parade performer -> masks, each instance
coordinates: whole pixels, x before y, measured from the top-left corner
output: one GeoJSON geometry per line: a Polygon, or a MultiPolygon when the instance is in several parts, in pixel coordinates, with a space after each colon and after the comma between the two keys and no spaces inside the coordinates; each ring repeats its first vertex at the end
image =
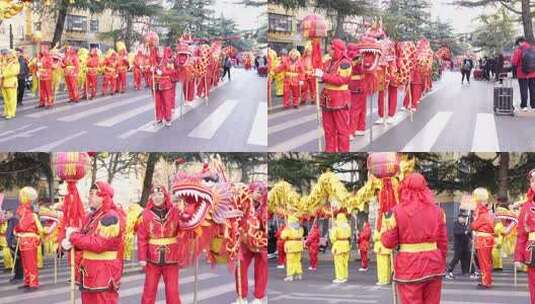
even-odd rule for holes
{"type": "Polygon", "coordinates": [[[79,69],[77,81],[77,87],[82,89],[83,90],[81,99],[88,99],[87,95],[86,86],[85,86],[87,79],[87,63],[90,53],[89,49],[84,48],[80,48],[77,52],[78,59],[79,65],[79,69]]]}
{"type": "Polygon", "coordinates": [[[371,235],[371,227],[367,220],[366,220],[363,225],[362,230],[358,235],[358,246],[361,258],[361,267],[358,271],[367,271],[368,269],[368,254],[369,246],[371,235]]]}
{"type": "Polygon", "coordinates": [[[381,241],[382,233],[376,230],[373,234],[374,248],[374,252],[376,253],[377,273],[377,285],[381,286],[390,284],[392,279],[391,275],[392,273],[391,267],[391,263],[390,259],[391,259],[392,250],[384,246],[381,241]]]}
{"type": "Polygon", "coordinates": [[[488,191],[484,188],[478,188],[473,191],[472,196],[477,205],[474,220],[470,227],[473,230],[475,239],[475,247],[481,275],[481,282],[478,286],[485,288],[490,288],[492,285],[492,250],[494,243],[494,223],[490,213],[488,205],[489,195],[488,191]]]}
{"type": "Polygon", "coordinates": [[[277,269],[284,269],[286,262],[285,244],[285,240],[281,238],[282,234],[282,232],[286,227],[285,225],[281,225],[278,229],[275,235],[277,241],[276,242],[278,257],[277,269]]]}
{"type": "Polygon", "coordinates": [[[164,186],[157,186],[153,188],[146,207],[143,211],[137,233],[138,239],[138,256],[140,265],[144,268],[146,274],[141,304],[155,304],[158,286],[161,275],[165,284],[166,304],[180,304],[179,291],[179,267],[178,265],[180,253],[178,249],[179,219],[179,211],[172,203],[171,198],[164,186]]]}
{"type": "Polygon", "coordinates": [[[111,304],[118,303],[118,291],[123,270],[123,241],[125,226],[125,215],[113,201],[114,190],[107,182],[98,181],[90,188],[89,203],[92,212],[86,216],[81,230],[68,226],[65,231],[65,238],[62,242],[62,246],[66,251],[73,247],[82,252],[81,259],[79,263],[79,273],[76,278],[76,282],[80,287],[82,304],[104,303],[111,304]]]}
{"type": "Polygon", "coordinates": [[[116,68],[117,72],[117,80],[116,89],[117,93],[121,93],[121,94],[125,93],[127,85],[127,72],[129,68],[128,54],[124,42],[120,41],[117,44],[117,53],[118,51],[116,68]]]}
{"type": "Polygon", "coordinates": [[[52,91],[54,95],[54,100],[57,93],[64,78],[64,71],[62,67],[63,57],[63,53],[62,53],[56,48],[52,48],[50,52],[52,59],[52,91]]]}
{"type": "Polygon", "coordinates": [[[494,245],[492,249],[492,262],[493,270],[498,271],[502,271],[503,269],[502,249],[504,246],[504,238],[506,234],[506,229],[504,225],[501,220],[498,220],[494,227],[495,239],[494,245]]]}
{"type": "Polygon", "coordinates": [[[287,275],[284,281],[293,281],[294,279],[301,280],[303,271],[302,272],[302,267],[301,260],[303,248],[303,239],[304,231],[299,222],[296,216],[292,215],[288,215],[288,224],[282,232],[281,237],[285,242],[286,265],[286,269],[287,275]]]}
{"type": "Polygon", "coordinates": [[[347,221],[346,215],[343,213],[339,213],[336,218],[335,226],[331,229],[329,236],[332,244],[332,253],[334,257],[335,273],[335,278],[332,283],[343,283],[347,282],[349,275],[349,263],[350,247],[351,229],[347,221]]]}
{"type": "Polygon", "coordinates": [[[253,182],[247,186],[248,198],[243,209],[244,216],[242,218],[240,225],[241,229],[240,260],[240,274],[238,277],[238,268],[236,272],[236,288],[238,295],[238,299],[237,303],[243,302],[243,299],[247,299],[248,293],[248,276],[250,264],[254,261],[254,299],[252,304],[260,304],[266,302],[266,295],[268,280],[268,263],[267,240],[267,187],[265,183],[261,182],[253,182]]]}
{"type": "Polygon", "coordinates": [[[142,78],[144,69],[145,57],[141,49],[138,49],[138,50],[134,58],[133,74],[134,84],[134,89],[137,90],[141,90],[142,84],[142,78]]]}
{"type": "Polygon", "coordinates": [[[367,93],[369,90],[368,80],[366,80],[366,76],[362,68],[362,57],[360,53],[360,47],[354,43],[349,43],[348,46],[347,54],[352,63],[352,69],[351,78],[349,84],[349,89],[351,93],[350,124],[350,130],[351,136],[361,136],[365,134],[366,122],[366,103],[367,93]]]}
{"type": "Polygon", "coordinates": [[[320,244],[320,232],[319,227],[317,223],[313,223],[312,227],[307,236],[305,244],[309,251],[310,265],[308,269],[312,271],[317,271],[318,259],[319,250],[320,244]]]}
{"type": "Polygon", "coordinates": [[[90,56],[87,60],[87,73],[85,85],[86,86],[85,90],[88,95],[87,98],[91,99],[95,98],[97,93],[97,77],[99,72],[100,64],[99,52],[97,48],[92,48],[90,52],[90,56]]]}
{"type": "MultiPolygon", "coordinates": [[[[273,80],[274,78],[275,90],[275,94],[278,98],[279,97],[283,96],[284,92],[284,83],[285,75],[284,71],[278,72],[273,71],[274,75],[273,80]]],[[[276,62],[280,63],[285,62],[288,58],[288,52],[285,48],[280,51],[280,56],[277,58],[276,62]]],[[[279,65],[275,64],[274,67],[278,66],[279,65]]]]}
{"type": "Polygon", "coordinates": [[[24,287],[26,287],[28,291],[34,291],[39,287],[37,260],[37,252],[41,242],[40,240],[44,230],[38,217],[33,211],[32,205],[36,200],[38,195],[35,189],[31,187],[24,187],[19,192],[19,205],[16,212],[20,220],[14,230],[17,238],[18,238],[18,247],[22,263],[24,276],[24,287]]]}
{"type": "Polygon", "coordinates": [[[12,50],[2,51],[2,55],[4,56],[4,62],[0,64],[0,87],[2,91],[2,95],[4,102],[4,111],[3,115],[6,119],[10,119],[15,118],[16,114],[17,104],[17,98],[18,76],[20,72],[20,67],[16,52],[12,50]]]}
{"type": "Polygon", "coordinates": [[[303,83],[304,75],[304,69],[300,57],[300,52],[296,49],[292,49],[289,53],[288,60],[282,61],[279,66],[275,68],[275,73],[279,73],[284,72],[284,91],[283,102],[284,108],[288,108],[291,106],[290,99],[290,95],[292,95],[293,105],[294,108],[298,108],[299,103],[300,89],[303,83]]]}
{"type": "Polygon", "coordinates": [[[69,97],[69,102],[78,102],[80,99],[77,82],[78,82],[79,64],[78,56],[76,50],[71,47],[67,47],[64,58],[63,57],[62,67],[64,70],[64,77],[69,97]]]}
{"type": "Polygon", "coordinates": [[[519,220],[517,231],[517,239],[514,254],[515,267],[518,269],[527,266],[528,270],[528,285],[530,293],[530,303],[535,304],[535,224],[535,170],[531,170],[528,175],[528,178],[530,185],[527,195],[527,201],[522,206],[520,211],[519,220]]]}
{"type": "Polygon", "coordinates": [[[192,53],[189,46],[185,43],[179,42],[176,47],[176,51],[177,55],[175,64],[177,69],[177,78],[182,84],[182,92],[184,100],[190,102],[194,100],[195,94],[195,81],[194,76],[192,70],[192,58],[191,60],[192,53]]]}
{"type": "Polygon", "coordinates": [[[351,74],[351,62],[345,57],[346,48],[345,43],[339,39],[333,39],[329,51],[332,59],[325,65],[325,70],[316,69],[316,77],[321,78],[325,86],[322,91],[320,101],[322,109],[323,125],[325,136],[325,148],[326,152],[349,152],[349,146],[350,129],[349,124],[349,109],[351,100],[351,96],[348,87],[351,74]]]}
{"type": "Polygon", "coordinates": [[[171,126],[172,122],[172,110],[174,106],[174,87],[173,83],[176,77],[176,71],[174,65],[174,61],[172,57],[172,52],[171,48],[167,47],[164,50],[163,56],[155,68],[155,89],[156,123],[158,125],[163,124],[167,127],[171,126]]]}
{"type": "Polygon", "coordinates": [[[312,104],[316,103],[315,102],[316,94],[316,80],[314,76],[314,71],[312,61],[312,47],[310,44],[305,47],[304,55],[302,61],[304,71],[303,84],[301,94],[301,104],[306,104],[309,99],[312,104]]]}
{"type": "Polygon", "coordinates": [[[113,96],[117,90],[117,61],[118,63],[116,51],[110,50],[107,55],[103,63],[104,67],[104,77],[102,85],[102,96],[108,95],[108,88],[109,90],[109,94],[113,96]]]}
{"type": "Polygon", "coordinates": [[[134,254],[134,245],[135,237],[141,217],[143,211],[143,207],[135,203],[128,206],[126,210],[126,225],[124,243],[124,261],[132,261],[134,254]]]}
{"type": "MultiPolygon", "coordinates": [[[[13,257],[10,249],[7,242],[7,237],[6,237],[8,225],[8,218],[6,213],[5,215],[1,209],[0,212],[0,246],[3,256],[4,270],[6,271],[10,271],[13,267],[13,257]]],[[[1,206],[1,201],[0,204],[1,206]]]]}
{"type": "Polygon", "coordinates": [[[37,64],[37,70],[36,75],[39,80],[39,107],[44,107],[49,108],[53,106],[54,100],[52,88],[52,66],[53,62],[47,46],[41,44],[41,51],[38,57],[37,64]]]}
{"type": "Polygon", "coordinates": [[[399,253],[396,254],[394,263],[395,267],[394,277],[399,295],[402,304],[440,304],[442,277],[445,273],[446,259],[448,247],[447,228],[445,215],[443,211],[436,203],[424,177],[417,173],[412,173],[403,180],[400,189],[400,203],[393,208],[391,213],[386,215],[383,225],[384,231],[381,241],[385,247],[393,249],[399,246],[399,253]]]}
{"type": "Polygon", "coordinates": [[[385,72],[385,78],[386,82],[385,86],[388,85],[385,89],[379,93],[378,100],[378,112],[380,119],[377,123],[384,123],[386,119],[386,123],[392,123],[394,116],[395,117],[398,98],[398,88],[402,79],[400,75],[402,72],[398,66],[400,61],[403,59],[397,54],[404,51],[402,50],[398,50],[396,43],[387,38],[387,40],[383,42],[385,49],[383,49],[384,55],[386,61],[385,72]],[[385,98],[388,93],[387,108],[387,113],[385,116],[385,98]]]}

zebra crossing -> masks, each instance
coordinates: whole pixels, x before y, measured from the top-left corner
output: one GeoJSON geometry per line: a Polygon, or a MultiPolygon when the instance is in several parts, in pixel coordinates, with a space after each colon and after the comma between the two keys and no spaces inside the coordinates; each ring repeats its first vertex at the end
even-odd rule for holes
{"type": "MultiPolygon", "coordinates": [[[[373,124],[378,119],[377,106],[377,96],[372,96],[367,105],[367,128],[364,136],[359,136],[351,142],[351,151],[480,151],[523,151],[535,149],[535,138],[531,135],[535,130],[535,113],[519,113],[515,117],[497,116],[493,115],[493,83],[483,82],[474,82],[469,86],[461,86],[457,73],[447,72],[442,79],[434,84],[434,88],[424,96],[417,112],[412,113],[400,110],[404,94],[403,90],[398,93],[398,111],[389,124],[373,124]]],[[[269,148],[270,152],[293,151],[301,152],[310,151],[318,151],[318,140],[323,137],[323,130],[319,127],[315,105],[306,105],[296,109],[284,110],[268,114],[268,134],[269,148]]],[[[515,84],[515,104],[519,103],[518,89],[515,84]]]]}
{"type": "Polygon", "coordinates": [[[54,109],[36,109],[39,99],[28,95],[23,101],[24,105],[18,109],[16,118],[8,121],[0,118],[0,150],[8,151],[87,150],[124,151],[150,150],[157,151],[204,151],[209,149],[213,151],[263,151],[267,145],[267,110],[265,98],[260,88],[265,84],[265,80],[252,72],[235,69],[232,81],[224,80],[212,91],[208,100],[202,98],[183,104],[181,98],[181,87],[177,86],[177,99],[172,119],[174,123],[170,128],[154,124],[154,101],[148,90],[138,91],[129,90],[124,94],[101,97],[88,101],[84,100],[75,104],[69,103],[67,94],[63,92],[57,95],[54,109]]]}
{"type": "MultiPolygon", "coordinates": [[[[46,303],[69,304],[69,288],[68,280],[70,276],[69,270],[64,258],[58,268],[58,282],[54,284],[53,262],[48,258],[44,267],[39,273],[40,286],[37,291],[30,293],[24,293],[14,284],[8,282],[10,273],[0,273],[0,304],[17,303],[21,301],[25,303],[46,303]]],[[[219,266],[214,269],[208,265],[200,265],[198,277],[198,291],[197,295],[198,303],[231,303],[236,297],[234,278],[232,273],[224,266],[219,266]]],[[[119,293],[121,303],[139,303],[142,294],[145,275],[137,264],[126,261],[119,293]]],[[[195,278],[192,267],[180,270],[179,286],[182,303],[193,303],[193,293],[195,278]]],[[[165,304],[165,293],[163,281],[159,281],[157,303],[165,304]]],[[[77,303],[81,303],[79,292],[76,290],[77,303]]],[[[248,287],[253,288],[254,282],[250,278],[248,287]]]]}

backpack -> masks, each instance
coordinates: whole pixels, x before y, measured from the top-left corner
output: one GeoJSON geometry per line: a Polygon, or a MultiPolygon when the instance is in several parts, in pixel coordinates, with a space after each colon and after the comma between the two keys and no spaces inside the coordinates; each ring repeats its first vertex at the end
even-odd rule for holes
{"type": "Polygon", "coordinates": [[[522,71],[527,74],[533,72],[535,72],[535,48],[534,46],[530,46],[528,47],[523,49],[522,52],[522,62],[521,60],[522,66],[522,71]]]}

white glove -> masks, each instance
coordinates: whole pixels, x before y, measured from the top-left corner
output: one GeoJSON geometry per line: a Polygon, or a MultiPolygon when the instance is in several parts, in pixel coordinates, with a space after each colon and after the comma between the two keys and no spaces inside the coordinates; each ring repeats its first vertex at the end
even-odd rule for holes
{"type": "Polygon", "coordinates": [[[515,269],[519,269],[523,268],[525,264],[521,262],[517,261],[514,262],[515,269]]]}
{"type": "Polygon", "coordinates": [[[142,267],[146,267],[147,263],[146,261],[139,261],[140,266],[142,267]]]}
{"type": "Polygon", "coordinates": [[[163,74],[161,70],[158,69],[157,71],[157,75],[160,76],[163,74]]]}
{"type": "Polygon", "coordinates": [[[61,247],[65,250],[67,251],[71,249],[72,247],[72,243],[66,238],[61,241],[61,247]]]}
{"type": "Polygon", "coordinates": [[[75,227],[67,227],[66,230],[66,237],[64,237],[68,240],[70,240],[70,235],[71,237],[72,233],[77,232],[79,229],[75,227]]]}
{"type": "Polygon", "coordinates": [[[316,78],[317,77],[318,78],[322,78],[324,73],[323,72],[321,69],[316,69],[314,74],[316,78]]]}
{"type": "Polygon", "coordinates": [[[38,72],[36,72],[36,77],[39,78],[40,78],[40,73],[38,72]]]}
{"type": "Polygon", "coordinates": [[[305,84],[304,83],[303,81],[299,81],[299,85],[301,86],[305,84]]]}

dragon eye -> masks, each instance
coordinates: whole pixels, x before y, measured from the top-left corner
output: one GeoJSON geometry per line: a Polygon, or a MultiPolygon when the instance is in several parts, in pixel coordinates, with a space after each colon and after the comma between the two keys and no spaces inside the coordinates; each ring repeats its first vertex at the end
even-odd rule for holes
{"type": "Polygon", "coordinates": [[[206,176],[208,177],[204,177],[202,183],[207,186],[212,186],[219,181],[217,176],[206,176]]]}

